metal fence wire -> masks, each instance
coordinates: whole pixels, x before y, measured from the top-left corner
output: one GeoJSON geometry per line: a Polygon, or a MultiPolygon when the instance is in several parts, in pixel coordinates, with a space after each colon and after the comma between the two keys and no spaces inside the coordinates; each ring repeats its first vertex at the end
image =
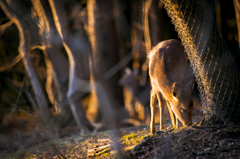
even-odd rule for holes
{"type": "Polygon", "coordinates": [[[223,39],[218,31],[216,23],[212,13],[206,1],[207,0],[162,0],[169,16],[170,17],[181,40],[189,59],[195,75],[202,102],[205,118],[210,119],[235,122],[239,122],[240,116],[240,95],[239,72],[234,62],[231,54],[223,39]]]}

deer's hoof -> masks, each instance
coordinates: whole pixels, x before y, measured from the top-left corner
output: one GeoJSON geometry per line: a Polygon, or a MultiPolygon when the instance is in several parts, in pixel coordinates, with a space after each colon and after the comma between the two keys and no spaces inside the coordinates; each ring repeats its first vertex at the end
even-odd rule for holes
{"type": "Polygon", "coordinates": [[[156,131],[155,127],[154,129],[150,129],[150,134],[154,134],[156,131]]]}

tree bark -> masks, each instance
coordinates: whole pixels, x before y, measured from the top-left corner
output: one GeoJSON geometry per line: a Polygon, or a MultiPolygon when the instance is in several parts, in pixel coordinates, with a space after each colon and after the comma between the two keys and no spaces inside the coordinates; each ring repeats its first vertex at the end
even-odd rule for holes
{"type": "Polygon", "coordinates": [[[33,63],[30,57],[29,56],[31,49],[31,44],[30,35],[27,24],[21,16],[11,8],[9,4],[4,0],[0,1],[0,5],[2,9],[8,18],[12,20],[17,27],[19,32],[19,52],[21,54],[25,68],[32,85],[35,95],[35,97],[39,106],[41,118],[44,123],[47,122],[50,117],[50,112],[48,108],[48,101],[44,93],[44,88],[43,90],[35,68],[33,63]]]}
{"type": "Polygon", "coordinates": [[[176,0],[162,0],[164,6],[172,20],[173,23],[187,54],[194,72],[200,93],[205,117],[207,119],[211,119],[210,122],[230,122],[239,123],[240,115],[240,110],[239,106],[240,102],[240,97],[239,72],[227,46],[217,28],[216,22],[213,18],[212,12],[205,0],[192,1],[190,0],[186,1],[176,0]]]}
{"type": "MultiPolygon", "coordinates": [[[[47,67],[49,70],[48,76],[52,76],[54,82],[57,90],[57,101],[51,101],[54,102],[58,102],[52,104],[57,104],[60,109],[60,121],[59,123],[61,127],[65,127],[73,118],[69,105],[67,97],[68,85],[69,77],[68,79],[69,73],[69,66],[68,59],[63,55],[65,54],[61,38],[56,29],[52,15],[50,6],[49,5],[47,0],[32,0],[32,2],[33,6],[36,11],[39,18],[40,35],[42,38],[43,43],[44,47],[43,52],[44,54],[47,67]],[[49,73],[52,72],[52,74],[49,73]]],[[[50,81],[48,85],[46,84],[46,89],[48,90],[50,86],[50,81]]]]}
{"type": "MultiPolygon", "coordinates": [[[[121,111],[123,104],[123,93],[121,88],[118,84],[118,79],[120,79],[120,75],[119,72],[114,75],[108,79],[105,79],[104,76],[99,76],[105,74],[109,70],[119,61],[118,56],[118,48],[116,27],[114,22],[113,11],[113,5],[111,1],[103,0],[96,1],[94,0],[87,1],[88,21],[88,26],[89,36],[92,48],[93,56],[92,63],[95,64],[97,70],[92,70],[95,68],[92,68],[91,72],[97,72],[98,76],[93,74],[93,78],[92,85],[95,90],[96,88],[97,97],[101,111],[104,112],[107,107],[104,105],[110,105],[109,107],[115,111],[121,111]],[[104,101],[100,98],[108,99],[104,101]],[[105,94],[105,98],[101,96],[105,94]]],[[[123,118],[123,114],[121,112],[117,114],[114,114],[119,116],[112,116],[118,119],[123,118]]],[[[106,114],[103,114],[103,118],[106,114]]]]}
{"type": "Polygon", "coordinates": [[[116,24],[116,26],[120,35],[123,39],[124,41],[129,43],[130,45],[131,39],[131,28],[129,22],[127,20],[126,16],[124,12],[126,11],[124,10],[128,2],[125,0],[116,0],[116,1],[114,5],[114,12],[116,24]]]}
{"type": "Polygon", "coordinates": [[[149,23],[152,46],[155,46],[160,42],[164,40],[165,40],[164,31],[164,23],[162,15],[162,7],[163,5],[161,1],[157,0],[152,0],[151,6],[149,12],[149,23]]]}
{"type": "Polygon", "coordinates": [[[133,56],[133,69],[140,69],[140,68],[146,59],[146,49],[142,46],[144,46],[142,43],[144,37],[143,24],[142,12],[143,4],[143,0],[133,0],[132,3],[131,22],[132,22],[131,35],[132,54],[133,56]]]}
{"type": "Polygon", "coordinates": [[[239,49],[240,47],[240,1],[238,0],[232,0],[234,1],[234,5],[236,18],[237,25],[238,31],[238,39],[239,49]]]}
{"type": "Polygon", "coordinates": [[[124,57],[128,55],[130,51],[131,39],[131,28],[126,16],[124,12],[125,12],[126,6],[127,8],[128,2],[125,0],[116,0],[114,4],[114,17],[117,29],[119,36],[118,44],[119,50],[120,59],[124,58],[124,57]]]}
{"type": "Polygon", "coordinates": [[[83,130],[87,132],[91,132],[93,130],[93,126],[89,123],[88,119],[86,118],[85,111],[80,101],[80,98],[82,95],[80,88],[85,84],[83,79],[87,76],[84,73],[85,70],[88,70],[88,66],[84,65],[83,66],[84,61],[88,61],[88,54],[91,53],[90,46],[85,39],[81,38],[74,38],[70,31],[68,27],[66,13],[63,6],[62,5],[58,0],[49,0],[49,2],[53,15],[54,22],[58,32],[62,40],[63,44],[68,56],[70,65],[69,80],[69,84],[68,91],[67,95],[73,115],[78,126],[83,130]]]}

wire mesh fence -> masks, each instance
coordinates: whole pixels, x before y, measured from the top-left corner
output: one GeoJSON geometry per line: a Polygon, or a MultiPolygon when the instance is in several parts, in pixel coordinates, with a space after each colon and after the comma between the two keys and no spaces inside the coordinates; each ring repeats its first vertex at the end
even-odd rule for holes
{"type": "Polygon", "coordinates": [[[230,121],[235,122],[239,121],[240,101],[240,96],[239,91],[240,87],[239,80],[239,72],[235,64],[232,56],[221,35],[218,31],[216,23],[213,17],[212,12],[205,0],[162,0],[169,16],[171,19],[186,51],[195,75],[199,90],[205,116],[206,119],[222,120],[225,122],[230,121]]]}

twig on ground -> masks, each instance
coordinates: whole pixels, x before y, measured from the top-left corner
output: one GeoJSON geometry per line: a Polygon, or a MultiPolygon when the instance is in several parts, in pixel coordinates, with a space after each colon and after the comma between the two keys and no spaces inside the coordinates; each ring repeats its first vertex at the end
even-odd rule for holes
{"type": "Polygon", "coordinates": [[[88,157],[97,156],[107,151],[110,151],[112,146],[112,144],[109,144],[102,146],[98,148],[90,149],[88,150],[87,155],[88,157]]]}

